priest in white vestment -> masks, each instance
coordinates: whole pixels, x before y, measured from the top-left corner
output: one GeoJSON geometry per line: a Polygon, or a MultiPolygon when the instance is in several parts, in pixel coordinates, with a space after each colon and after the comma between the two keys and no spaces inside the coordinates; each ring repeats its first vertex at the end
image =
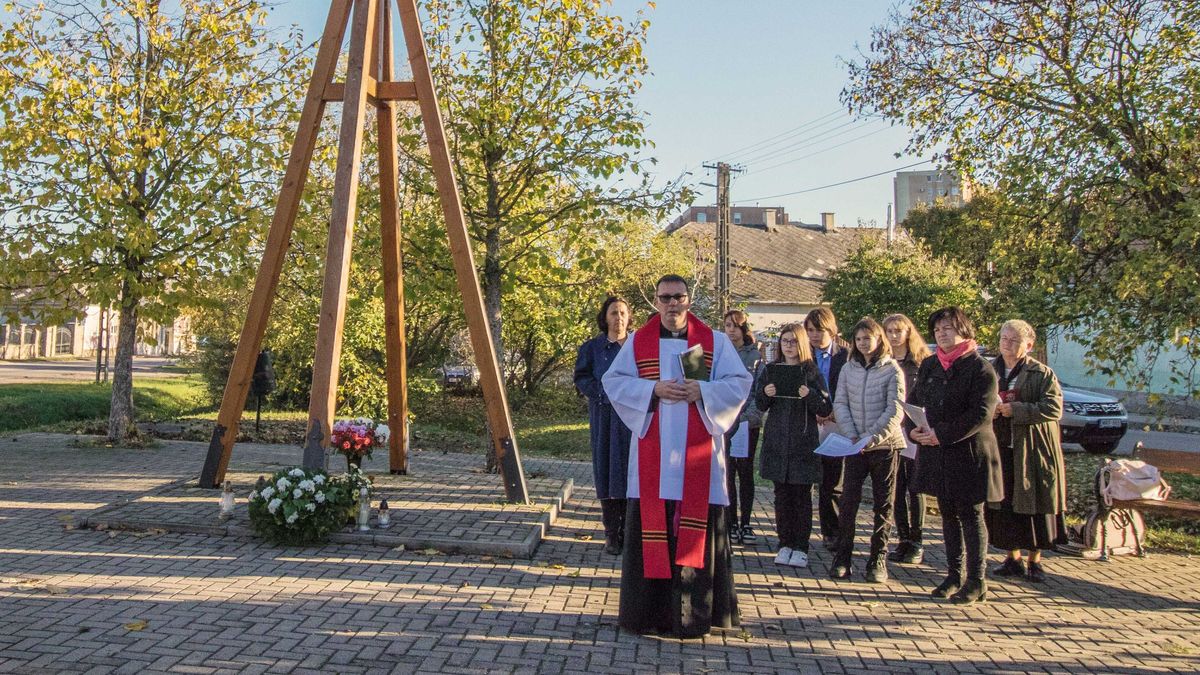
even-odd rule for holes
{"type": "Polygon", "coordinates": [[[724,332],[714,331],[689,312],[689,289],[683,277],[667,274],[656,284],[655,303],[658,313],[627,340],[601,381],[616,413],[632,431],[629,459],[625,548],[623,557],[619,625],[636,633],[657,633],[696,638],[709,632],[711,627],[732,628],[739,622],[725,512],[728,503],[724,437],[734,427],[753,380],[724,332]],[[686,378],[680,354],[692,351],[686,378]]]}

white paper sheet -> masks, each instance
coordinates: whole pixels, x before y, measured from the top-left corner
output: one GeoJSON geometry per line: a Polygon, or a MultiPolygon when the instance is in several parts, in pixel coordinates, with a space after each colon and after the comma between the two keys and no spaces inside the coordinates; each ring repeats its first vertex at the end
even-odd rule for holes
{"type": "Polygon", "coordinates": [[[747,422],[743,421],[738,425],[734,434],[731,439],[730,452],[730,456],[736,458],[749,458],[749,426],[747,422]]]}
{"type": "Polygon", "coordinates": [[[925,408],[902,402],[901,404],[905,413],[917,428],[926,429],[930,428],[927,420],[925,408]]]}
{"type": "Polygon", "coordinates": [[[912,441],[908,439],[905,439],[905,446],[901,451],[901,456],[910,459],[916,459],[918,446],[912,441]]]}
{"type": "Polygon", "coordinates": [[[869,444],[870,440],[869,436],[863,438],[856,442],[851,441],[849,438],[837,433],[830,433],[820,445],[816,449],[814,453],[832,457],[843,457],[858,454],[869,444]]]}

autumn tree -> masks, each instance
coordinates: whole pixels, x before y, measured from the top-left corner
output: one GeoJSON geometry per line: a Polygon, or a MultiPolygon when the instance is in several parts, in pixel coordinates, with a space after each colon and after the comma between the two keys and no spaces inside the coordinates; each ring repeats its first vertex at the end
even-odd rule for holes
{"type": "Polygon", "coordinates": [[[941,152],[946,163],[1003,196],[1012,210],[992,256],[1033,253],[1024,271],[1027,285],[1049,295],[1062,324],[1081,331],[1097,363],[1108,361],[1132,370],[1140,348],[1178,344],[1200,359],[1200,268],[1195,253],[1200,247],[1200,175],[1196,171],[1200,117],[1200,4],[1170,0],[917,0],[874,29],[870,47],[849,65],[849,81],[841,98],[854,112],[892,119],[911,127],[910,153],[941,152]]]}
{"type": "MultiPolygon", "coordinates": [[[[979,312],[983,299],[980,286],[972,273],[952,260],[932,254],[926,246],[903,239],[889,246],[872,239],[866,239],[829,275],[823,290],[823,299],[830,304],[835,315],[852,324],[862,317],[870,316],[880,321],[889,314],[902,313],[911,318],[924,334],[926,319],[937,309],[951,305],[960,306],[968,312],[981,330],[980,342],[985,342],[990,334],[989,323],[979,312]]],[[[932,335],[924,336],[932,342],[932,335]]]]}
{"type": "MultiPolygon", "coordinates": [[[[431,29],[427,36],[434,75],[439,84],[456,172],[472,239],[477,243],[486,311],[498,354],[504,357],[505,324],[503,308],[506,302],[547,302],[552,298],[515,290],[534,266],[552,275],[565,273],[563,253],[569,250],[571,268],[581,269],[597,256],[600,231],[618,232],[622,222],[659,214],[670,205],[673,186],[655,187],[646,172],[652,162],[640,156],[650,145],[644,136],[644,120],[635,98],[648,69],[642,50],[648,24],[640,14],[631,23],[608,13],[604,0],[521,0],[513,3],[482,0],[427,0],[431,29]]],[[[410,135],[411,156],[421,160],[418,134],[410,135]]],[[[419,119],[408,119],[414,133],[419,127],[419,119]]]]}
{"type": "Polygon", "coordinates": [[[243,258],[266,228],[288,148],[285,136],[294,125],[301,86],[309,69],[297,40],[278,41],[264,27],[268,5],[257,0],[178,0],[167,9],[157,0],[81,0],[46,3],[29,1],[8,3],[12,14],[0,33],[0,220],[0,286],[8,301],[15,295],[65,317],[78,311],[77,300],[118,306],[120,316],[108,436],[118,442],[133,432],[132,359],[139,321],[169,321],[181,308],[207,302],[206,283],[252,266],[243,258]]]}

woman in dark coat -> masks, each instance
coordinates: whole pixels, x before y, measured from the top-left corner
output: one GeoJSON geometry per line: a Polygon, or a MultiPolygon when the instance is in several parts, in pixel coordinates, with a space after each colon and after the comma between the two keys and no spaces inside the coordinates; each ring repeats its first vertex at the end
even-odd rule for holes
{"type": "Polygon", "coordinates": [[[812,486],[821,480],[821,461],[814,451],[819,444],[817,416],[829,416],[832,411],[832,403],[819,370],[813,360],[805,334],[800,324],[788,324],[781,329],[776,360],[765,369],[759,380],[756,398],[758,408],[767,414],[762,433],[760,475],[775,484],[775,516],[780,548],[775,563],[807,568],[809,544],[812,526],[812,486]]]}
{"type": "Polygon", "coordinates": [[[1063,401],[1061,387],[1053,371],[1027,354],[1037,338],[1034,329],[1025,321],[1011,320],[1004,323],[1000,332],[1000,356],[992,362],[998,377],[1001,402],[998,406],[993,424],[999,447],[1003,474],[1004,496],[1003,501],[990,503],[986,515],[990,544],[1009,552],[1004,563],[992,571],[994,577],[1028,577],[1029,581],[1040,582],[1046,578],[1041,563],[1041,550],[1066,543],[1064,514],[1066,499],[1064,459],[1060,443],[1059,421],[1062,417],[1063,401]],[[1021,554],[1022,548],[1029,551],[1027,570],[1021,554]]]}
{"type": "Polygon", "coordinates": [[[987,531],[984,518],[985,502],[1001,500],[1003,493],[998,447],[992,427],[992,419],[998,402],[996,374],[989,363],[977,353],[974,326],[959,307],[948,307],[932,313],[929,328],[937,344],[937,352],[921,364],[913,391],[908,394],[908,402],[924,408],[928,427],[910,428],[909,436],[918,446],[916,478],[918,490],[936,498],[942,517],[948,569],[948,576],[931,594],[938,598],[950,597],[953,603],[967,604],[986,599],[985,565],[986,561],[987,531]]]}
{"type": "Polygon", "coordinates": [[[605,552],[618,556],[622,549],[626,503],[629,448],[631,433],[614,411],[604,391],[601,381],[626,339],[631,316],[629,303],[620,297],[610,297],[605,300],[597,316],[597,324],[601,334],[585,343],[579,348],[574,373],[574,382],[578,391],[588,399],[594,479],[597,496],[600,501],[606,540],[605,552]]]}

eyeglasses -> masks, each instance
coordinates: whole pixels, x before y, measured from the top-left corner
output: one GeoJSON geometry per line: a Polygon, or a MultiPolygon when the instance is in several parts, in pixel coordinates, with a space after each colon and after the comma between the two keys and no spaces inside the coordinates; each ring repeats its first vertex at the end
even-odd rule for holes
{"type": "Polygon", "coordinates": [[[659,302],[663,304],[669,304],[673,301],[682,302],[688,298],[688,293],[677,293],[675,294],[659,294],[656,296],[659,302]]]}
{"type": "Polygon", "coordinates": [[[799,340],[795,339],[781,339],[780,344],[784,346],[796,346],[799,344],[799,340]]]}

